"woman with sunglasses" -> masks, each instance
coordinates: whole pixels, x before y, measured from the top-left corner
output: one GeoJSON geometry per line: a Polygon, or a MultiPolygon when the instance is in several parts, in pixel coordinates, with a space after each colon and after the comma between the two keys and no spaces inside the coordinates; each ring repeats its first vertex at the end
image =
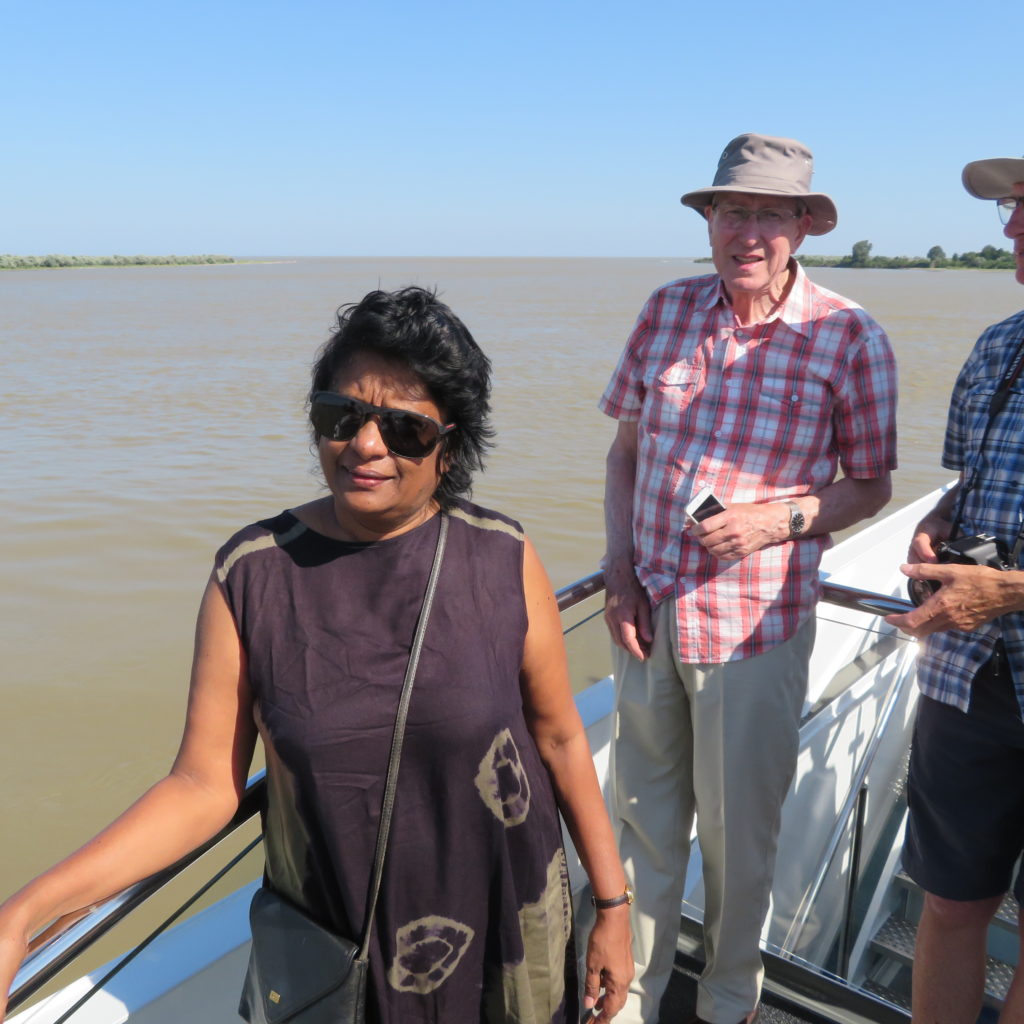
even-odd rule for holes
{"type": "Polygon", "coordinates": [[[6,993],[29,934],[56,916],[81,908],[167,865],[215,833],[229,819],[244,788],[257,735],[264,741],[269,799],[264,816],[267,886],[321,925],[357,942],[362,932],[396,708],[443,517],[446,545],[411,696],[380,895],[372,921],[367,1019],[377,1024],[575,1021],[579,1013],[570,895],[558,811],[562,814],[591,881],[598,916],[586,946],[585,1018],[609,1021],[622,1005],[633,970],[628,921],[630,899],[581,722],[570,692],[557,608],[544,570],[517,522],[465,500],[489,443],[489,363],[459,319],[429,291],[409,288],[393,293],[377,291],[343,310],[313,369],[309,400],[312,437],[329,493],[238,532],[219,552],[199,613],[188,714],[183,741],[171,772],[96,839],[0,906],[0,993],[6,993]]]}

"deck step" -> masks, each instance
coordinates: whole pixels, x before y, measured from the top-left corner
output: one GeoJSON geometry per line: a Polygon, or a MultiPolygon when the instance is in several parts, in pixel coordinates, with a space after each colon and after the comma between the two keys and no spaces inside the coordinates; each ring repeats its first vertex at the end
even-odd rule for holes
{"type": "MultiPolygon", "coordinates": [[[[996,926],[1012,932],[1016,934],[1018,929],[1019,913],[1018,903],[1012,893],[1007,893],[1004,897],[994,918],[993,922],[996,926]]],[[[900,886],[909,892],[916,893],[922,892],[919,886],[903,871],[901,870],[894,875],[894,881],[900,886]]]]}
{"type": "Polygon", "coordinates": [[[891,916],[885,921],[872,940],[872,946],[879,952],[905,966],[912,966],[916,934],[916,926],[902,917],[891,916]]]}
{"type": "Polygon", "coordinates": [[[1019,906],[1016,899],[1012,893],[1007,893],[1004,897],[996,914],[995,920],[1009,929],[1015,932],[1018,930],[1019,918],[1019,906]]]}
{"type": "Polygon", "coordinates": [[[865,991],[907,1011],[911,1010],[911,1001],[909,995],[874,980],[868,979],[863,983],[862,987],[865,991]]]}
{"type": "MultiPolygon", "coordinates": [[[[872,941],[872,945],[876,951],[895,960],[901,964],[908,966],[912,965],[914,946],[916,939],[916,926],[902,918],[890,917],[879,930],[872,941]]],[[[985,1004],[998,1009],[1001,1006],[1011,983],[1014,971],[1013,966],[991,956],[986,956],[986,965],[985,1004]]]]}

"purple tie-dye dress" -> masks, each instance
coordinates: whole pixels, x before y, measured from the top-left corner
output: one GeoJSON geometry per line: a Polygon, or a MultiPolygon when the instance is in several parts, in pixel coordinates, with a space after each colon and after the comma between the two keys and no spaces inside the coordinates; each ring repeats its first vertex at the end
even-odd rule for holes
{"type": "MultiPolygon", "coordinates": [[[[522,580],[523,534],[517,522],[462,501],[452,511],[447,549],[410,706],[388,853],[372,936],[368,1018],[378,1024],[506,1022],[546,1024],[579,1018],[571,905],[561,831],[550,780],[525,723],[518,680],[527,623],[522,580]]],[[[257,722],[267,757],[268,805],[264,814],[267,883],[340,934],[359,940],[364,924],[370,870],[398,698],[438,534],[438,518],[391,540],[367,544],[339,542],[317,533],[288,512],[241,530],[217,553],[216,570],[245,648],[257,722]]]]}

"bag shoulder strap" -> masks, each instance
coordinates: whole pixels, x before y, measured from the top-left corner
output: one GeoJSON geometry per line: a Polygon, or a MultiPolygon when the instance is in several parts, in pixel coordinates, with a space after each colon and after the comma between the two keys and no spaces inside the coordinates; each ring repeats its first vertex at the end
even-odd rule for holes
{"type": "Polygon", "coordinates": [[[383,801],[377,836],[364,932],[358,955],[359,960],[367,960],[374,915],[381,882],[389,835],[408,710],[419,658],[440,572],[447,537],[449,518],[443,510],[440,515],[439,533],[433,561],[414,637],[398,707],[392,740],[383,801]]]}
{"type": "Polygon", "coordinates": [[[984,455],[984,451],[993,423],[1005,404],[1014,383],[1024,368],[1024,335],[1021,335],[1013,356],[998,386],[989,401],[987,420],[979,447],[979,461],[958,492],[950,533],[951,538],[955,538],[958,534],[967,496],[977,485],[980,472],[980,462],[984,455]]]}

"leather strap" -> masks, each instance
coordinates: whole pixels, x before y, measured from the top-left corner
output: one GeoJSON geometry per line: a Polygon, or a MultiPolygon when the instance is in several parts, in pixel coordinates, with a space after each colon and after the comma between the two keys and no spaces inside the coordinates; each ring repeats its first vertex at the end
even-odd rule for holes
{"type": "Polygon", "coordinates": [[[591,894],[591,902],[597,909],[612,909],[622,905],[631,905],[634,901],[634,893],[628,884],[627,884],[622,895],[606,899],[599,899],[591,894]]]}
{"type": "Polygon", "coordinates": [[[358,955],[359,960],[367,960],[374,914],[380,887],[390,828],[408,709],[422,645],[435,593],[447,537],[449,518],[443,510],[440,515],[439,533],[432,566],[420,613],[399,701],[392,741],[381,814],[378,830],[364,933],[358,955]]]}
{"type": "MultiPolygon", "coordinates": [[[[996,390],[990,398],[988,412],[988,417],[981,441],[978,446],[978,464],[965,480],[958,493],[951,524],[950,537],[954,539],[959,535],[960,524],[967,496],[977,484],[984,455],[984,449],[993,423],[1006,401],[1014,383],[1024,368],[1024,336],[1022,336],[1013,357],[996,390]]],[[[1021,524],[1015,547],[1014,565],[1016,565],[1024,532],[1024,523],[1021,524]]]]}

